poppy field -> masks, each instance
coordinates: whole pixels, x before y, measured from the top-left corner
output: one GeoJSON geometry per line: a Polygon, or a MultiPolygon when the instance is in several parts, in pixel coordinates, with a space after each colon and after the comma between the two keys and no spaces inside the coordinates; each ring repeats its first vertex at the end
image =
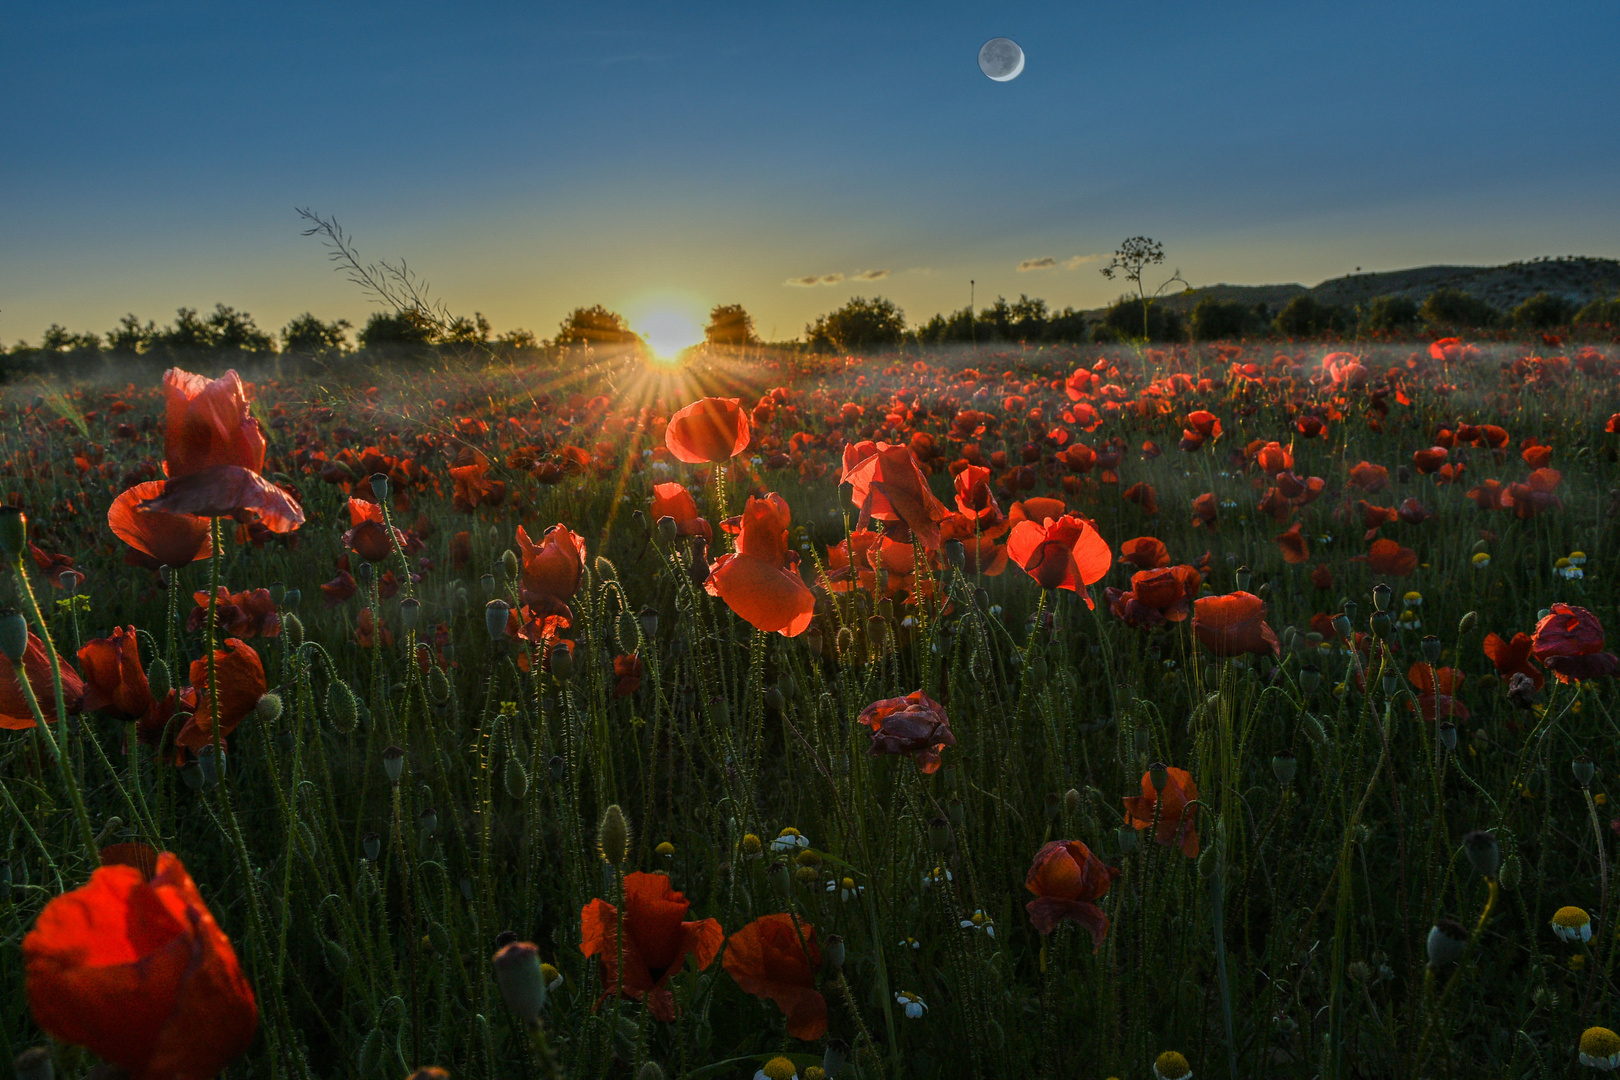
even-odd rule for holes
{"type": "Polygon", "coordinates": [[[214,1077],[949,1078],[1554,1077],[1620,1068],[1615,808],[1606,792],[1617,759],[1614,552],[1620,533],[1620,347],[1534,340],[939,350],[847,358],[716,348],[674,366],[633,354],[576,352],[543,364],[312,374],[173,369],[126,385],[12,386],[0,401],[0,901],[0,1048],[22,1076],[214,1077]]]}

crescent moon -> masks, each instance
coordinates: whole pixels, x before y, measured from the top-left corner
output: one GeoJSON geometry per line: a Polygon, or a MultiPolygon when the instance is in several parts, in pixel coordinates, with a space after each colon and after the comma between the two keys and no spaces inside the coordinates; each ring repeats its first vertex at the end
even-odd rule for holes
{"type": "Polygon", "coordinates": [[[996,38],[988,41],[979,50],[978,61],[982,72],[993,81],[1006,82],[1017,78],[1025,68],[1025,54],[1019,45],[1007,38],[996,38]]]}

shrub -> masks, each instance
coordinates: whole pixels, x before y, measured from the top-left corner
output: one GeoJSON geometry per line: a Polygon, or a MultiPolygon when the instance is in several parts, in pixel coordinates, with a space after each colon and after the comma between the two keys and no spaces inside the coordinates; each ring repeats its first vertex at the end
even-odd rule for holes
{"type": "Polygon", "coordinates": [[[1493,326],[1500,319],[1497,310],[1484,301],[1455,288],[1441,288],[1430,294],[1420,309],[1420,315],[1424,323],[1432,327],[1466,327],[1483,328],[1493,326]]]}
{"type": "MultiPolygon", "coordinates": [[[[1093,340],[1100,342],[1134,340],[1140,338],[1143,327],[1143,300],[1136,296],[1122,295],[1106,311],[1101,322],[1093,328],[1093,340]]],[[[1148,340],[1181,340],[1185,335],[1185,326],[1179,314],[1162,306],[1149,303],[1147,318],[1148,340]]]]}
{"type": "Polygon", "coordinates": [[[837,351],[848,352],[856,350],[899,346],[905,327],[903,311],[891,301],[881,297],[870,299],[855,297],[839,309],[818,318],[816,322],[806,326],[806,336],[815,352],[837,351]]]}
{"type": "Polygon", "coordinates": [[[1612,299],[1595,300],[1582,307],[1572,318],[1571,322],[1575,325],[1585,324],[1589,325],[1620,324],[1620,297],[1612,299]]]}
{"type": "Polygon", "coordinates": [[[1210,341],[1240,337],[1259,330],[1259,321],[1252,307],[1236,301],[1221,301],[1209,296],[1199,301],[1192,313],[1190,323],[1191,337],[1197,341],[1210,341]]]}
{"type": "Polygon", "coordinates": [[[1563,297],[1543,291],[1527,299],[1510,312],[1514,327],[1543,330],[1568,324],[1575,314],[1575,305],[1563,297]]]}
{"type": "Polygon", "coordinates": [[[1349,320],[1343,308],[1324,304],[1308,294],[1294,297],[1283,308],[1275,320],[1275,327],[1280,334],[1291,337],[1309,337],[1328,332],[1341,332],[1347,328],[1349,320]]]}
{"type": "Polygon", "coordinates": [[[1420,319],[1419,307],[1413,299],[1401,296],[1374,297],[1360,312],[1359,329],[1363,332],[1395,331],[1415,327],[1420,319]]]}

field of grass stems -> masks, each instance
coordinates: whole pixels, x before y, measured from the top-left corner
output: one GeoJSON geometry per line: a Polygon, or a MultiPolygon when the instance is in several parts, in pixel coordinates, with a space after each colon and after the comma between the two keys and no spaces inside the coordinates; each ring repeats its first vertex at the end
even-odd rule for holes
{"type": "Polygon", "coordinates": [[[538,369],[404,370],[342,378],[248,373],[250,393],[214,370],[125,386],[11,386],[0,408],[0,669],[0,1050],[21,1076],[400,1078],[434,1066],[457,1078],[1205,1078],[1563,1077],[1620,1064],[1615,807],[1606,797],[1620,739],[1606,626],[1614,623],[1620,349],[1535,342],[1383,344],[1354,356],[1317,345],[1015,350],[832,359],[710,356],[680,369],[609,357],[538,369]]]}

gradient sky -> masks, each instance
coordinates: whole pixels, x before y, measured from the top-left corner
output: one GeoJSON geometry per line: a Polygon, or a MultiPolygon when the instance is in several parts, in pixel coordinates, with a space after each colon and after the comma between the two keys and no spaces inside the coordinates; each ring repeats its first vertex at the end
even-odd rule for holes
{"type": "Polygon", "coordinates": [[[361,324],[373,308],[300,232],[299,205],[339,218],[367,258],[408,258],[450,308],[550,336],[570,308],[602,302],[641,321],[670,306],[702,319],[713,303],[744,303],[764,336],[787,338],[852,295],[887,295],[915,322],[968,303],[1027,292],[1057,306],[1097,307],[1120,292],[1096,270],[1125,236],[1153,235],[1192,284],[1314,282],[1349,272],[1440,263],[1490,264],[1550,254],[1620,255],[1620,6],[1613,1],[1516,3],[958,3],[673,4],[233,3],[121,0],[7,6],[0,117],[0,340],[36,339],[50,322],[103,333],[126,311],[167,323],[178,306],[235,305],[273,331],[304,310],[361,324]],[[1028,67],[1013,83],[990,82],[975,66],[979,44],[998,35],[1022,44],[1028,67]],[[847,280],[804,287],[790,279],[839,274],[847,280]],[[1019,263],[1048,257],[1058,265],[1020,272],[1019,263]]]}

